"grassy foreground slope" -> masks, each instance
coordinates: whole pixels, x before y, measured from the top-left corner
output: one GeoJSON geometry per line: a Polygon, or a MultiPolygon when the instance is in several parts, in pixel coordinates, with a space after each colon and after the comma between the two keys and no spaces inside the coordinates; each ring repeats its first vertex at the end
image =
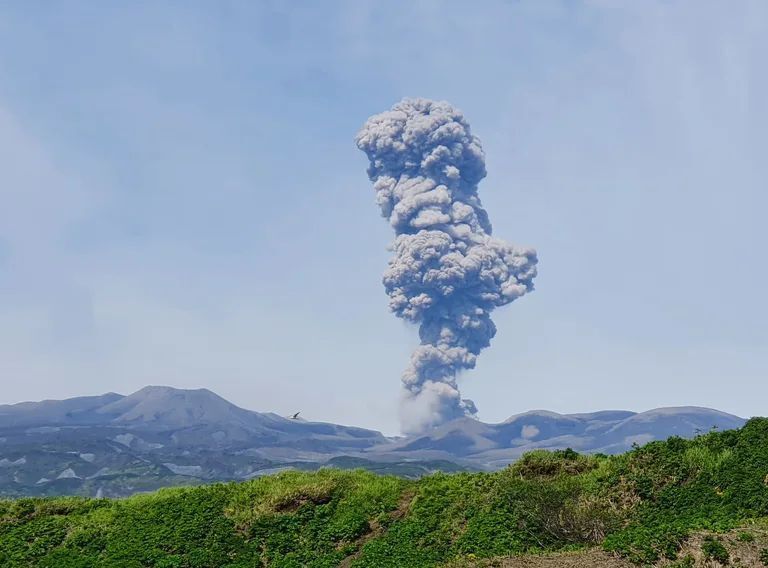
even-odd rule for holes
{"type": "Polygon", "coordinates": [[[597,545],[642,565],[675,558],[687,537],[697,530],[725,531],[768,515],[768,419],[752,419],[740,430],[709,433],[691,441],[675,438],[650,444],[619,456],[582,456],[570,451],[530,453],[511,467],[495,473],[437,474],[414,481],[362,472],[326,469],[313,473],[289,472],[248,482],[168,489],[122,500],[61,498],[0,501],[0,566],[210,568],[267,566],[284,567],[413,567],[481,565],[481,560],[531,553],[572,550],[597,545]]]}

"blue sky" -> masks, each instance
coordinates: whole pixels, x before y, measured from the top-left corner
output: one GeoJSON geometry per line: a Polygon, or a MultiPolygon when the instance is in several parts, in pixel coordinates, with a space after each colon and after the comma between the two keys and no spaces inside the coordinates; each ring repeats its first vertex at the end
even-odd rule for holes
{"type": "Polygon", "coordinates": [[[405,95],[444,99],[462,108],[485,147],[489,174],[479,190],[498,237],[538,249],[541,263],[536,292],[493,314],[500,332],[461,384],[487,422],[535,407],[570,413],[611,407],[638,410],[667,405],[706,405],[745,416],[767,413],[768,337],[766,192],[768,132],[768,5],[762,2],[607,1],[343,2],[17,2],[0,5],[0,403],[137,389],[147,384],[210,388],[242,406],[397,431],[400,375],[417,340],[416,330],[389,314],[381,279],[393,233],[379,214],[354,135],[368,116],[386,109],[405,95]]]}

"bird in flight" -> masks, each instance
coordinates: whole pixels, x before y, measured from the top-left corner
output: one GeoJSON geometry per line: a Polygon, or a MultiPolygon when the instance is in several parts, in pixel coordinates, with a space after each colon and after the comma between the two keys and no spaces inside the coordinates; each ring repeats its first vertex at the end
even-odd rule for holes
{"type": "Polygon", "coordinates": [[[300,413],[300,411],[290,416],[290,419],[297,420],[300,413]]]}

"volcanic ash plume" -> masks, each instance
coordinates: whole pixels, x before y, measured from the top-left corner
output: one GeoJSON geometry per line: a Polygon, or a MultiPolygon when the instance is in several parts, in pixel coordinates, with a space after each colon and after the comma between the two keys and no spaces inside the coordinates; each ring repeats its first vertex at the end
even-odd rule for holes
{"type": "Polygon", "coordinates": [[[460,371],[474,368],[479,352],[489,344],[497,329],[489,316],[493,309],[507,304],[533,289],[537,258],[534,249],[516,247],[491,236],[491,224],[477,194],[477,185],[486,174],[483,150],[460,111],[447,103],[420,99],[405,99],[388,111],[371,117],[356,137],[357,145],[370,159],[368,174],[374,185],[377,202],[397,235],[391,247],[394,254],[383,278],[391,310],[399,317],[419,325],[420,345],[414,352],[402,379],[406,390],[403,408],[403,431],[415,432],[457,417],[477,413],[472,400],[461,399],[456,377],[460,371]]]}

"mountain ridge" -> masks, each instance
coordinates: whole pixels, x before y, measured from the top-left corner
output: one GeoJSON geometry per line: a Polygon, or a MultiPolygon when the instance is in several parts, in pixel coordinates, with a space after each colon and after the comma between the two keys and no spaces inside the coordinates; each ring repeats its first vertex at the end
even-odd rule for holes
{"type": "Polygon", "coordinates": [[[713,409],[698,407],[669,407],[640,412],[613,410],[568,414],[537,410],[516,414],[499,423],[486,423],[465,416],[415,436],[388,438],[376,430],[289,418],[242,408],[207,389],[180,389],[163,386],[148,386],[126,396],[117,393],[0,406],[0,495],[53,494],[69,493],[123,495],[164,486],[234,479],[246,479],[283,468],[314,469],[324,466],[359,467],[415,477],[436,470],[492,470],[502,468],[532,449],[573,449],[586,453],[618,453],[637,445],[675,435],[689,438],[713,428],[732,429],[744,425],[745,419],[713,409]]]}

